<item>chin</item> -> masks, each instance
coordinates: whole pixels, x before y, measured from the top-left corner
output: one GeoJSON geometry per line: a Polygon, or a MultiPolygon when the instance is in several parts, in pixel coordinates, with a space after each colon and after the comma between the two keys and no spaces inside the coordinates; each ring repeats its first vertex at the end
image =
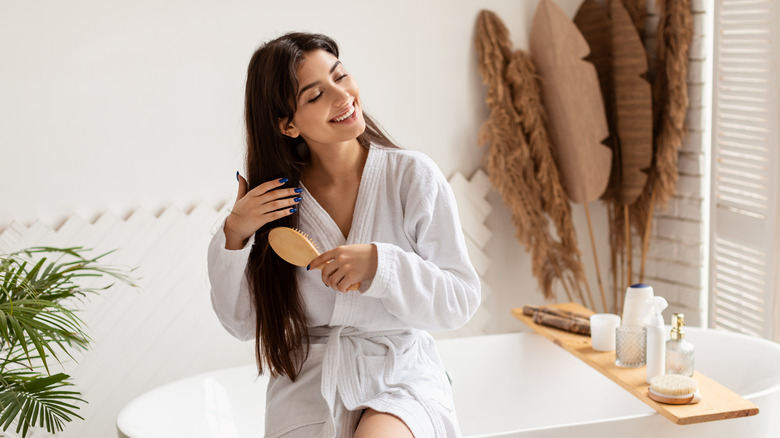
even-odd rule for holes
{"type": "Polygon", "coordinates": [[[364,133],[366,129],[367,126],[365,122],[361,120],[361,123],[359,124],[357,136],[358,136],[364,133]]]}
{"type": "Polygon", "coordinates": [[[350,139],[355,139],[359,136],[365,132],[367,126],[361,112],[359,119],[354,122],[350,134],[350,139]]]}

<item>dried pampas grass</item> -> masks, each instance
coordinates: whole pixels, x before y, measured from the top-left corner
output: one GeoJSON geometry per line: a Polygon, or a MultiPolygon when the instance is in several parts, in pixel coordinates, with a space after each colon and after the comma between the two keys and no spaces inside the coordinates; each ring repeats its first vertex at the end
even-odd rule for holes
{"type": "Polygon", "coordinates": [[[693,18],[690,0],[657,0],[658,14],[660,18],[656,35],[656,48],[655,71],[653,77],[654,134],[654,161],[649,176],[649,180],[640,198],[632,207],[632,217],[637,217],[636,228],[643,241],[642,258],[640,269],[640,281],[644,276],[645,263],[651,232],[652,218],[656,205],[666,208],[668,201],[675,194],[678,175],[678,158],[685,136],[685,118],[688,106],[687,82],[690,46],[693,35],[693,18]]]}
{"type": "Polygon", "coordinates": [[[481,11],[478,17],[475,42],[479,57],[479,70],[487,87],[486,102],[490,110],[490,117],[479,130],[479,145],[488,146],[487,169],[491,182],[511,211],[517,239],[532,253],[532,271],[545,298],[549,300],[555,299],[555,284],[562,286],[570,302],[576,296],[584,303],[580,285],[585,282],[584,270],[581,262],[569,206],[552,153],[534,67],[526,53],[512,51],[507,28],[495,14],[489,11],[481,11]],[[551,227],[556,230],[559,240],[551,236],[551,227]]]}

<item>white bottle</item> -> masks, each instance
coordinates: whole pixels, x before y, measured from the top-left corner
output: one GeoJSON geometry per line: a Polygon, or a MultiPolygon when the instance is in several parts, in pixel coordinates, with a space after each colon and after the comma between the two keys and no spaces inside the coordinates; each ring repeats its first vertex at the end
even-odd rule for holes
{"type": "Polygon", "coordinates": [[[646,305],[653,296],[653,288],[645,284],[635,284],[627,288],[623,307],[622,326],[636,326],[640,327],[644,324],[644,320],[646,316],[646,305]]]}
{"type": "Polygon", "coordinates": [[[665,374],[666,354],[666,340],[662,312],[669,304],[663,297],[655,296],[650,299],[645,309],[647,338],[646,343],[646,380],[648,384],[653,377],[665,374]]]}

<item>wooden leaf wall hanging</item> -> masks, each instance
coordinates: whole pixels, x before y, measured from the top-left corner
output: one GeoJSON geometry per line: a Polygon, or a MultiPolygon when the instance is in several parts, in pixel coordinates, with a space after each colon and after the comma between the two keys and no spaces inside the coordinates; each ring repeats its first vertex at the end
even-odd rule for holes
{"type": "Polygon", "coordinates": [[[646,186],[647,174],[652,163],[652,108],[651,87],[647,79],[647,56],[642,41],[630,16],[620,1],[613,0],[605,7],[594,0],[586,0],[581,6],[574,19],[594,53],[589,59],[594,63],[600,76],[603,97],[606,103],[610,135],[608,142],[613,151],[613,160],[610,181],[604,197],[608,205],[614,306],[618,306],[618,286],[630,281],[631,264],[629,206],[635,203],[646,186]],[[618,273],[623,265],[621,261],[626,261],[625,271],[626,281],[618,281],[618,273]]]}
{"type": "Polygon", "coordinates": [[[647,5],[645,0],[621,0],[625,9],[628,13],[634,25],[641,40],[644,40],[647,14],[647,5]]]}
{"type": "Polygon", "coordinates": [[[530,38],[530,50],[533,61],[541,77],[543,102],[548,115],[548,129],[566,190],[571,200],[580,204],[598,199],[606,189],[611,163],[611,150],[601,143],[608,137],[608,129],[596,71],[593,65],[583,60],[590,52],[588,44],[566,14],[551,0],[541,0],[534,15],[530,38]]]}
{"type": "MultiPolygon", "coordinates": [[[[591,52],[585,59],[594,65],[598,76],[600,88],[605,106],[605,111],[609,132],[609,138],[604,142],[612,148],[611,143],[615,136],[613,118],[611,113],[612,105],[607,104],[612,101],[611,93],[612,89],[611,82],[612,61],[611,54],[611,29],[608,10],[596,0],[585,0],[578,10],[573,20],[588,44],[591,52]]],[[[613,161],[620,156],[613,153],[613,161]]],[[[606,190],[609,191],[613,184],[609,183],[606,190]]]]}
{"type": "Polygon", "coordinates": [[[653,155],[652,144],[652,100],[651,87],[646,78],[647,70],[646,50],[628,14],[620,1],[612,0],[610,4],[612,85],[612,111],[615,127],[615,152],[619,153],[620,166],[616,169],[619,173],[618,184],[614,191],[615,198],[620,205],[629,206],[635,202],[641,194],[645,186],[653,155]]]}
{"type": "Polygon", "coordinates": [[[533,60],[542,79],[542,93],[544,105],[548,115],[548,130],[551,135],[557,163],[560,170],[568,196],[572,201],[583,204],[588,222],[598,281],[604,309],[606,304],[588,207],[588,203],[597,200],[603,193],[607,185],[612,165],[612,151],[603,143],[609,135],[604,103],[601,94],[598,75],[593,64],[583,60],[590,54],[590,48],[578,29],[565,13],[551,0],[541,0],[538,6],[532,24],[530,39],[530,49],[533,60]]]}
{"type": "Polygon", "coordinates": [[[490,110],[490,117],[482,126],[479,133],[479,145],[488,146],[487,169],[491,182],[511,210],[517,238],[532,254],[532,270],[546,299],[554,299],[554,285],[560,283],[570,301],[575,293],[584,304],[580,284],[584,282],[584,271],[579,257],[569,205],[553,160],[547,133],[543,125],[544,115],[540,106],[533,66],[521,52],[512,52],[508,31],[502,21],[491,11],[481,11],[478,17],[475,42],[479,58],[479,69],[487,89],[486,102],[490,110]],[[560,240],[555,239],[550,233],[551,218],[560,240]]]}
{"type": "MultiPolygon", "coordinates": [[[[615,191],[615,204],[612,215],[613,221],[612,230],[619,235],[620,220],[622,216],[623,244],[615,248],[624,250],[626,264],[625,271],[626,281],[618,291],[622,291],[633,282],[632,277],[633,265],[632,260],[630,216],[629,209],[639,197],[647,184],[647,174],[652,163],[653,153],[652,112],[652,99],[651,86],[646,79],[647,71],[647,57],[644,45],[628,13],[619,1],[614,0],[610,1],[610,15],[612,31],[612,51],[614,111],[617,137],[615,144],[620,151],[619,186],[615,191]]],[[[615,306],[619,305],[622,300],[615,298],[615,306]]]]}
{"type": "MultiPolygon", "coordinates": [[[[609,136],[604,142],[613,152],[609,183],[603,195],[604,200],[615,199],[615,189],[619,186],[620,172],[615,169],[620,168],[620,153],[617,149],[615,126],[612,101],[612,60],[611,25],[607,8],[596,0],[585,0],[580,6],[573,20],[590,47],[590,53],[585,59],[593,64],[597,72],[608,126],[609,136]]],[[[613,297],[617,297],[617,285],[620,283],[616,266],[621,266],[618,262],[618,255],[615,249],[621,245],[622,240],[615,235],[612,206],[608,201],[607,208],[609,213],[608,217],[610,252],[610,263],[612,275],[613,297]]],[[[605,310],[607,305],[603,303],[605,310]]]]}

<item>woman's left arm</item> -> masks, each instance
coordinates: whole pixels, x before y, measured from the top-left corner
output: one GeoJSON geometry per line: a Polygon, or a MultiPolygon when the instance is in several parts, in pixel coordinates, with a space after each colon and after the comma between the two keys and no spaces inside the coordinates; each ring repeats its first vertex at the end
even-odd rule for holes
{"type": "Polygon", "coordinates": [[[413,327],[433,331],[455,329],[465,324],[477,309],[480,303],[480,280],[468,257],[466,246],[458,216],[456,202],[450,186],[436,167],[431,176],[432,184],[427,184],[428,190],[420,190],[409,196],[405,211],[404,226],[416,242],[416,252],[406,251],[391,243],[373,242],[377,250],[377,269],[371,285],[364,295],[380,299],[387,310],[413,327]]]}

